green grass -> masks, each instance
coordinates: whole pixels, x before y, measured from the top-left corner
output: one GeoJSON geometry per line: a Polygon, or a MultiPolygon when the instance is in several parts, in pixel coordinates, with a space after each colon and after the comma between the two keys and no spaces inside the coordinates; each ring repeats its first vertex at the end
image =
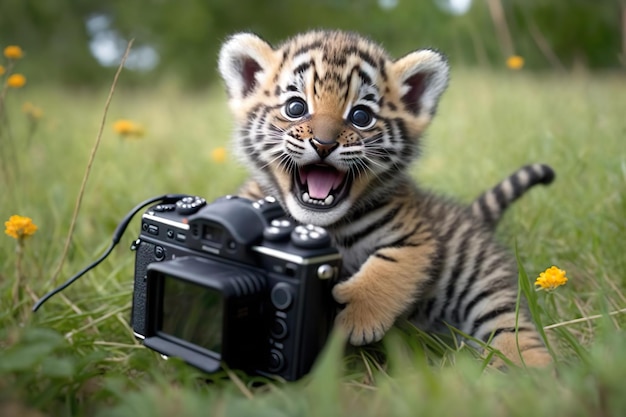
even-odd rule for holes
{"type": "Polygon", "coordinates": [[[552,294],[526,292],[543,325],[564,324],[546,331],[557,358],[557,375],[516,369],[504,374],[488,368],[471,348],[450,343],[446,335],[427,335],[407,325],[394,330],[378,346],[344,351],[340,339],[333,339],[311,375],[296,383],[264,381],[237,373],[206,376],[176,360],[165,361],[136,342],[128,325],[133,275],[133,253],[127,249],[139,231],[136,219],[111,257],[33,315],[28,311],[34,302],[26,287],[39,297],[93,260],[104,250],[119,219],[139,201],[166,192],[196,193],[210,199],[235,191],[246,175],[232,154],[221,165],[211,160],[211,149],[227,145],[231,126],[221,87],[186,95],[167,83],[148,91],[117,90],[88,184],[68,257],[56,282],[49,281],[59,262],[81,179],[99,127],[107,91],[70,91],[48,86],[29,85],[25,90],[8,92],[6,105],[10,130],[0,135],[0,217],[4,222],[11,214],[29,215],[40,228],[25,244],[21,300],[15,305],[11,293],[15,277],[15,239],[0,235],[0,415],[168,416],[201,415],[309,416],[354,415],[438,415],[483,416],[551,415],[558,416],[618,415],[626,409],[623,382],[626,377],[625,314],[606,314],[626,307],[626,262],[623,245],[626,234],[626,108],[624,80],[622,76],[564,76],[456,71],[431,129],[424,139],[423,157],[413,170],[416,178],[425,186],[468,202],[522,164],[546,161],[557,170],[557,181],[548,188],[538,187],[511,208],[499,228],[499,238],[516,252],[530,280],[552,264],[567,270],[569,283],[552,294]],[[120,118],[131,118],[146,126],[146,135],[140,140],[122,140],[112,131],[112,122],[120,118]],[[29,139],[29,124],[19,110],[24,100],[43,108],[44,116],[29,139]],[[565,321],[604,313],[605,317],[569,325],[565,321]]]}

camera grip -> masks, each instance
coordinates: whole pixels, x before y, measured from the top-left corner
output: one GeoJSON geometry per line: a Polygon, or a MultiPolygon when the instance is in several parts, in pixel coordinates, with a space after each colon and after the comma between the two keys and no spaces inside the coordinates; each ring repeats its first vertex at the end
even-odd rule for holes
{"type": "Polygon", "coordinates": [[[131,326],[136,335],[146,336],[146,310],[147,288],[147,269],[148,265],[157,260],[155,254],[157,246],[145,241],[141,241],[136,248],[136,256],[134,282],[133,299],[131,315],[131,326]]]}

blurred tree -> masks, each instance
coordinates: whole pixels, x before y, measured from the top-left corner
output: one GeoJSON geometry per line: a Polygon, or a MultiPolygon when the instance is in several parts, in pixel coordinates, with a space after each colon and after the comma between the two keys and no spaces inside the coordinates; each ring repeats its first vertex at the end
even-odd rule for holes
{"type": "Polygon", "coordinates": [[[153,82],[156,77],[174,73],[192,87],[209,82],[215,77],[216,55],[222,41],[231,33],[238,31],[254,31],[273,43],[301,31],[313,28],[336,28],[359,31],[382,43],[396,56],[418,47],[435,47],[447,53],[453,65],[486,65],[504,67],[504,61],[511,52],[524,56],[527,69],[569,68],[581,64],[591,68],[615,68],[621,65],[623,0],[474,0],[469,12],[462,15],[454,15],[441,6],[450,0],[273,0],[269,1],[247,0],[0,0],[0,46],[14,43],[22,46],[30,56],[21,65],[28,66],[31,73],[39,72],[40,78],[81,85],[109,80],[110,74],[92,55],[89,44],[95,35],[87,29],[86,22],[95,16],[106,16],[110,33],[115,35],[111,45],[120,44],[116,53],[121,54],[126,39],[135,38],[135,51],[142,46],[152,48],[158,55],[158,65],[151,72],[126,72],[125,82],[153,82]],[[508,35],[503,35],[496,25],[490,4],[500,6],[508,35]]]}
{"type": "Polygon", "coordinates": [[[37,72],[37,66],[42,77],[53,79],[62,79],[79,84],[93,81],[103,74],[103,70],[90,53],[84,19],[92,10],[89,0],[1,0],[0,5],[0,45],[15,44],[20,45],[30,56],[19,65],[29,67],[30,73],[37,72]]]}
{"type": "Polygon", "coordinates": [[[621,19],[621,0],[575,0],[561,1],[533,0],[528,7],[523,1],[507,2],[507,13],[515,24],[515,32],[525,43],[524,48],[529,51],[538,48],[542,38],[560,61],[567,67],[577,64],[581,64],[594,68],[616,67],[619,63],[618,55],[621,51],[622,28],[621,19]]]}

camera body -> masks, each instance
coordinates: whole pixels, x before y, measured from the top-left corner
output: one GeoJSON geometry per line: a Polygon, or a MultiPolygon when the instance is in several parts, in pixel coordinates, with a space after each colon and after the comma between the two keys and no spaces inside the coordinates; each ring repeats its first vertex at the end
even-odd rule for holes
{"type": "Polygon", "coordinates": [[[223,197],[209,204],[200,197],[186,196],[173,203],[154,205],[147,209],[142,218],[140,235],[132,247],[136,252],[131,325],[136,336],[143,340],[144,345],[166,356],[178,357],[204,371],[215,372],[224,364],[231,368],[259,374],[279,376],[287,380],[296,380],[308,372],[325,343],[333,322],[336,309],[330,290],[340,274],[341,258],[325,229],[310,225],[300,225],[286,215],[278,203],[271,197],[258,201],[232,196],[223,197]]]}

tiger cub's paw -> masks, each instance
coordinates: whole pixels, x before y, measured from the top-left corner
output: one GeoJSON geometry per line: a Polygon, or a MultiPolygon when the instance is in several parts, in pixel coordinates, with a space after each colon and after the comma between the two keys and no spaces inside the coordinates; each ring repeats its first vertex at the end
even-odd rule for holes
{"type": "Polygon", "coordinates": [[[366,293],[359,289],[359,285],[352,280],[350,280],[336,285],[333,290],[333,296],[338,303],[342,304],[346,304],[336,317],[335,324],[343,330],[346,334],[350,343],[355,346],[359,346],[375,342],[381,340],[386,332],[394,323],[395,317],[386,313],[381,307],[380,300],[375,298],[376,294],[366,293]]]}

